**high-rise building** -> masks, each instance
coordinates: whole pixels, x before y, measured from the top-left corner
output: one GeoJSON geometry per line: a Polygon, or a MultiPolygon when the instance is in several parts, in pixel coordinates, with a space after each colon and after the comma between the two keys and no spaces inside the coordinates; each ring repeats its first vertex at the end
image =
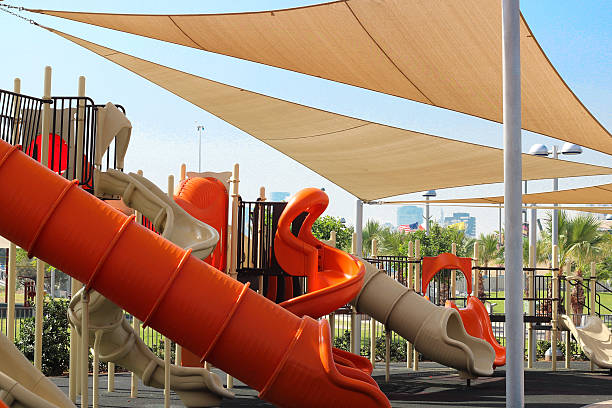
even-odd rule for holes
{"type": "Polygon", "coordinates": [[[421,207],[413,206],[402,206],[397,209],[397,226],[404,225],[410,225],[415,223],[422,224],[424,221],[423,210],[421,207]]]}
{"type": "Polygon", "coordinates": [[[273,202],[281,202],[286,200],[290,195],[290,193],[288,192],[271,192],[270,194],[270,198],[269,200],[273,202]]]}
{"type": "Polygon", "coordinates": [[[476,217],[471,217],[469,213],[456,212],[450,217],[444,217],[444,226],[449,226],[454,225],[465,230],[466,235],[473,237],[477,236],[476,235],[476,217]]]}

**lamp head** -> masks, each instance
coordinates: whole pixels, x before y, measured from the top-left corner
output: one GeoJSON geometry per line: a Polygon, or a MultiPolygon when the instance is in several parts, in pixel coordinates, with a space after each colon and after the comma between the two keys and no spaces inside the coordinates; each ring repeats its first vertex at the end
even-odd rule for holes
{"type": "Polygon", "coordinates": [[[530,147],[528,154],[532,155],[539,156],[548,156],[549,154],[548,148],[543,144],[535,144],[530,147]]]}
{"type": "Polygon", "coordinates": [[[436,197],[437,195],[436,191],[434,190],[429,190],[423,194],[423,197],[436,197]]]}
{"type": "Polygon", "coordinates": [[[561,149],[561,153],[567,155],[574,155],[581,154],[582,152],[582,147],[578,145],[571,143],[567,142],[565,143],[564,143],[561,149]]]}

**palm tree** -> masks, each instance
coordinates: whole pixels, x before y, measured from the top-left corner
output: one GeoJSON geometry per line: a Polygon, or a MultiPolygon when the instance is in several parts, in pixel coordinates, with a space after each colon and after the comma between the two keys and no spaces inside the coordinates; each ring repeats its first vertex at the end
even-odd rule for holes
{"type": "MultiPolygon", "coordinates": [[[[479,260],[485,268],[491,263],[499,260],[503,249],[499,247],[498,237],[494,232],[489,234],[480,234],[480,235],[477,241],[479,245],[479,260]]],[[[477,270],[478,288],[478,298],[485,299],[484,282],[481,270],[477,270]]]]}
{"type": "Polygon", "coordinates": [[[388,229],[388,227],[383,227],[381,223],[375,220],[369,219],[366,223],[362,233],[362,240],[363,250],[364,256],[371,256],[371,250],[372,242],[375,238],[380,241],[383,230],[388,229]]]}
{"type": "Polygon", "coordinates": [[[401,231],[394,230],[387,228],[381,231],[379,235],[380,241],[379,248],[379,252],[383,255],[399,255],[404,245],[409,239],[409,235],[401,231]]]}

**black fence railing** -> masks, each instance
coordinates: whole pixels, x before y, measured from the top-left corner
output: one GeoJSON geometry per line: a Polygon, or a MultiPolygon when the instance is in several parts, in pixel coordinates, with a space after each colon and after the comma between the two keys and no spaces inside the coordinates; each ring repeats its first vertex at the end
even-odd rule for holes
{"type": "Polygon", "coordinates": [[[413,264],[419,263],[420,261],[411,259],[411,258],[403,256],[376,256],[378,257],[364,258],[369,262],[378,267],[379,270],[384,270],[389,276],[408,287],[409,285],[408,281],[409,277],[409,267],[413,264]]]}
{"type": "MultiPolygon", "coordinates": [[[[238,210],[238,228],[239,234],[237,244],[237,269],[238,279],[242,282],[250,282],[251,289],[259,291],[260,276],[263,276],[263,295],[272,300],[279,303],[301,295],[305,293],[307,286],[306,278],[289,275],[278,263],[274,251],[274,241],[279,219],[287,203],[279,202],[256,201],[252,202],[240,200],[238,210]]],[[[292,232],[297,235],[305,217],[300,216],[292,223],[292,232]]]]}
{"type": "MultiPolygon", "coordinates": [[[[24,153],[41,162],[43,138],[48,138],[48,163],[44,163],[52,170],[68,179],[79,179],[79,183],[85,190],[94,193],[94,168],[98,111],[103,105],[96,105],[91,98],[63,96],[55,97],[45,100],[0,89],[0,138],[9,143],[21,145],[24,153]],[[49,135],[42,135],[42,110],[44,104],[50,104],[49,135]]],[[[101,171],[117,167],[115,146],[113,143],[104,154],[101,171]]],[[[125,109],[121,105],[116,106],[125,113],[125,109]]]]}

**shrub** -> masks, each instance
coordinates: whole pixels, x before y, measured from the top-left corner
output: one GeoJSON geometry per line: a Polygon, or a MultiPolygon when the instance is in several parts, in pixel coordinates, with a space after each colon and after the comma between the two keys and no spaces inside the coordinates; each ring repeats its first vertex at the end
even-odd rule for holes
{"type": "MultiPolygon", "coordinates": [[[[68,308],[68,301],[63,299],[57,299],[55,300],[47,299],[43,307],[43,318],[42,361],[42,372],[48,376],[54,376],[63,374],[68,368],[69,364],[69,336],[67,312],[68,308]]],[[[30,361],[34,361],[35,329],[35,319],[32,317],[24,319],[16,344],[18,348],[30,361]]]]}

